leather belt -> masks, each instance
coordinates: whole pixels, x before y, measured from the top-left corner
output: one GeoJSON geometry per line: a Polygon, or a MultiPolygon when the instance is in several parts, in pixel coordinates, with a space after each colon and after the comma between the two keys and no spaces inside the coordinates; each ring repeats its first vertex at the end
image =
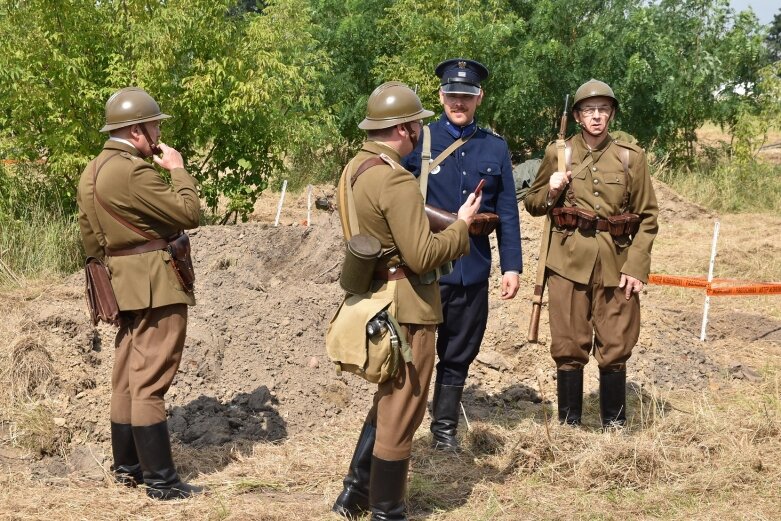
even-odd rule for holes
{"type": "Polygon", "coordinates": [[[106,256],[112,257],[116,257],[134,255],[153,251],[166,249],[169,241],[165,239],[154,239],[145,243],[129,248],[117,250],[113,250],[106,248],[104,251],[106,256]]]}
{"type": "Polygon", "coordinates": [[[400,266],[395,268],[386,268],[375,270],[373,278],[376,280],[393,281],[411,277],[416,274],[406,266],[400,266]]]}
{"type": "Polygon", "coordinates": [[[596,222],[596,226],[595,226],[597,230],[605,232],[609,231],[609,224],[608,220],[600,218],[598,218],[596,222]]]}

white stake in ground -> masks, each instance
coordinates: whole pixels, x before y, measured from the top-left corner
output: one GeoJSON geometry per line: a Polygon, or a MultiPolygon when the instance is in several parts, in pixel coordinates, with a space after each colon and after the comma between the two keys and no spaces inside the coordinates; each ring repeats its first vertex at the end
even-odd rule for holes
{"type": "Polygon", "coordinates": [[[286,191],[287,184],[287,180],[284,180],[283,183],[277,209],[274,225],[276,227],[278,226],[282,207],[286,191]]]}
{"type": "Polygon", "coordinates": [[[310,226],[311,224],[311,214],[312,192],[312,186],[311,184],[307,186],[307,217],[306,226],[310,226]]]}
{"type": "MultiPolygon", "coordinates": [[[[719,232],[720,223],[716,220],[714,228],[711,253],[709,265],[708,277],[707,279],[709,283],[712,282],[717,247],[717,240],[719,232]]],[[[710,297],[706,292],[700,338],[701,341],[705,341],[706,335],[706,331],[710,301],[710,297]]]]}

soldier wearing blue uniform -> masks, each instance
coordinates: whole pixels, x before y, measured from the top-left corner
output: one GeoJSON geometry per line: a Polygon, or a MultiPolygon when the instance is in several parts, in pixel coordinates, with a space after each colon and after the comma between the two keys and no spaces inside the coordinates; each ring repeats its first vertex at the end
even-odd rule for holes
{"type": "MultiPolygon", "coordinates": [[[[441,80],[439,95],[444,111],[439,120],[429,124],[430,152],[426,149],[425,138],[420,141],[414,151],[403,160],[404,167],[421,178],[421,184],[427,184],[426,203],[455,213],[483,179],[481,212],[491,212],[500,216],[496,231],[502,275],[500,299],[513,299],[517,293],[522,266],[519,215],[508,145],[502,138],[490,130],[478,127],[474,113],[484,97],[481,82],[489,76],[488,69],[476,61],[457,58],[444,61],[434,71],[441,80]],[[449,153],[426,174],[427,168],[422,168],[423,157],[438,158],[444,151],[449,153]]],[[[460,409],[460,401],[470,365],[477,355],[486,327],[488,315],[488,282],[491,266],[490,243],[487,235],[474,236],[470,237],[470,254],[455,261],[452,272],[442,277],[440,283],[444,320],[437,330],[437,346],[438,359],[432,410],[432,444],[437,449],[454,451],[459,449],[456,434],[460,409]]]]}

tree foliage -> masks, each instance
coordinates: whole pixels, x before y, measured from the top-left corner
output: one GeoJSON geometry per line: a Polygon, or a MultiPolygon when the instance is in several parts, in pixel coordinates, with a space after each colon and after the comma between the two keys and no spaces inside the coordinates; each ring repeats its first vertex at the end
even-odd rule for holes
{"type": "Polygon", "coordinates": [[[776,13],[768,31],[766,42],[771,60],[776,61],[781,60],[781,7],[778,13],[776,13]]]}
{"type": "Polygon", "coordinates": [[[174,118],[164,123],[163,139],[183,152],[209,206],[230,215],[246,216],[271,178],[332,179],[362,133],[358,128],[369,93],[384,80],[401,80],[417,88],[426,107],[438,108],[436,63],[461,55],[487,64],[492,75],[484,84],[486,96],[478,115],[481,125],[492,127],[507,139],[516,158],[538,154],[555,133],[564,95],[594,76],[611,84],[621,104],[615,127],[676,158],[692,158],[696,128],[709,119],[743,135],[757,127],[746,123],[769,113],[768,79],[759,72],[769,64],[778,35],[778,15],[774,27],[762,27],[752,12],[734,13],[727,0],[323,0],[118,0],[58,2],[56,10],[45,0],[0,0],[0,157],[43,161],[42,179],[72,206],[77,179],[86,162],[97,152],[105,136],[99,134],[105,100],[116,89],[133,84],[147,89],[174,118]]]}
{"type": "Polygon", "coordinates": [[[4,1],[0,21],[0,86],[0,153],[9,158],[46,159],[46,177],[62,185],[64,198],[72,201],[78,177],[86,162],[94,156],[104,138],[97,130],[102,126],[104,102],[114,90],[133,84],[147,89],[173,118],[164,124],[163,139],[180,150],[189,161],[188,169],[199,179],[207,205],[216,209],[222,196],[228,199],[227,213],[247,215],[272,172],[280,171],[289,156],[331,143],[337,135],[332,117],[322,112],[322,77],[331,69],[329,60],[312,36],[307,0],[267,1],[260,14],[237,12],[237,2],[228,0],[118,0],[99,2],[62,2],[56,10],[44,0],[4,1]]]}

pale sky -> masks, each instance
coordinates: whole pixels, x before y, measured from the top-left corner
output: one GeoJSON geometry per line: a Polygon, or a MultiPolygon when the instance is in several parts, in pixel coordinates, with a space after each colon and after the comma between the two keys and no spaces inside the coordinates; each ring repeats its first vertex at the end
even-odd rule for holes
{"type": "Polygon", "coordinates": [[[771,23],[774,17],[779,11],[781,8],[781,2],[778,0],[730,0],[731,7],[737,12],[745,10],[749,7],[751,7],[758,18],[761,24],[767,24],[771,23]]]}

